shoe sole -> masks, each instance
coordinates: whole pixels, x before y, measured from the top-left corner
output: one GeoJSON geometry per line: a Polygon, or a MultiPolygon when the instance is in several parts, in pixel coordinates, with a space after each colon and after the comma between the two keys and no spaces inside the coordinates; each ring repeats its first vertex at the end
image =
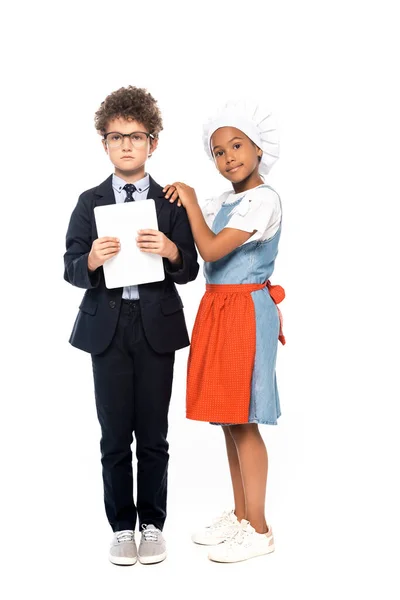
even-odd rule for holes
{"type": "Polygon", "coordinates": [[[137,563],[137,559],[138,561],[137,557],[133,558],[125,557],[117,557],[110,555],[109,556],[109,561],[113,564],[120,566],[131,566],[137,563]]]}
{"type": "Polygon", "coordinates": [[[207,546],[215,546],[220,544],[228,540],[231,536],[229,535],[226,536],[221,538],[210,538],[214,540],[214,541],[209,540],[211,539],[203,538],[197,538],[196,535],[192,535],[191,538],[192,542],[198,545],[207,546]]]}
{"type": "Polygon", "coordinates": [[[254,553],[251,555],[245,558],[236,560],[230,560],[227,558],[213,558],[209,556],[208,555],[209,560],[214,561],[212,562],[227,563],[243,562],[252,558],[254,558],[272,553],[275,549],[274,545],[271,546],[267,548],[269,549],[263,552],[254,553]]]}
{"type": "Polygon", "coordinates": [[[138,558],[140,563],[143,564],[156,564],[165,560],[167,555],[167,553],[165,552],[161,554],[156,556],[152,556],[146,557],[147,556],[141,557],[139,554],[138,558]]]}
{"type": "Polygon", "coordinates": [[[221,540],[210,542],[212,541],[206,541],[208,542],[203,541],[199,541],[192,538],[192,542],[197,545],[206,546],[217,546],[227,540],[223,539],[221,540]]]}

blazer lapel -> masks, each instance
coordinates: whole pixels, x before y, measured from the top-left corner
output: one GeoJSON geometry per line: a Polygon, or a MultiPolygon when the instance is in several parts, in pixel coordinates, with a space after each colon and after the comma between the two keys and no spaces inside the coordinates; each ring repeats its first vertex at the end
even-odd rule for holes
{"type": "Polygon", "coordinates": [[[93,191],[98,197],[96,200],[96,206],[106,205],[115,203],[115,198],[114,191],[112,187],[112,174],[93,191]]]}
{"type": "Polygon", "coordinates": [[[156,207],[157,217],[159,217],[162,210],[164,206],[167,201],[164,195],[163,189],[159,184],[155,182],[150,175],[150,186],[148,194],[148,199],[154,199],[156,207]]]}

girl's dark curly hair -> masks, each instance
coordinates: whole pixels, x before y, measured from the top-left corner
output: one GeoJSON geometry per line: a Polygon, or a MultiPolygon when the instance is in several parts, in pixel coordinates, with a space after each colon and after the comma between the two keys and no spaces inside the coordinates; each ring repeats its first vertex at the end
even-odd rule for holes
{"type": "Polygon", "coordinates": [[[95,114],[95,125],[96,129],[99,133],[104,135],[109,121],[118,118],[133,119],[143,124],[149,132],[158,137],[159,132],[163,129],[161,113],[153,96],[146,89],[129,86],[117,90],[108,95],[95,114]]]}

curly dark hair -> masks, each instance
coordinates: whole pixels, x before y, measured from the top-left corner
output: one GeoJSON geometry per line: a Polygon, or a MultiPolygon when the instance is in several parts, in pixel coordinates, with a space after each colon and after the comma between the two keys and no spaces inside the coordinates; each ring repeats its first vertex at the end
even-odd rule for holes
{"type": "Polygon", "coordinates": [[[108,95],[95,114],[95,125],[96,129],[99,133],[104,135],[109,121],[116,118],[133,119],[143,124],[150,133],[157,137],[159,133],[163,128],[161,113],[153,96],[146,89],[129,86],[117,90],[108,95]]]}

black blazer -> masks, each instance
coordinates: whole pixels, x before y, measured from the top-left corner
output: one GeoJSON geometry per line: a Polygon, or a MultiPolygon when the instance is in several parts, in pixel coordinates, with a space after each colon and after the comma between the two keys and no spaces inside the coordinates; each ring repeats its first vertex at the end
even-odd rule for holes
{"type": "MultiPolygon", "coordinates": [[[[72,345],[92,354],[99,354],[107,348],[112,339],[116,329],[122,296],[123,288],[106,289],[102,266],[92,273],[88,271],[87,263],[93,240],[98,238],[94,215],[94,207],[115,203],[115,198],[110,175],[102,184],[81,194],[71,217],[66,237],[66,252],[64,256],[64,279],[73,285],[87,290],[83,297],[70,339],[72,345]]],[[[150,176],[150,186],[148,197],[155,200],[159,229],[176,244],[181,254],[182,264],[178,270],[164,258],[165,280],[139,286],[141,312],[145,334],[149,343],[156,352],[161,353],[171,352],[189,345],[189,339],[183,312],[183,304],[174,284],[184,284],[195,279],[199,270],[196,251],[186,212],[183,207],[178,207],[176,202],[172,204],[166,200],[161,187],[150,176]]]]}

